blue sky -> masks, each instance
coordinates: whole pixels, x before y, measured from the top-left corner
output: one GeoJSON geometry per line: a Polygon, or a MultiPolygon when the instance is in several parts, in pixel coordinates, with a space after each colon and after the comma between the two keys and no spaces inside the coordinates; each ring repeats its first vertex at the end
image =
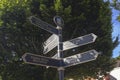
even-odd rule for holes
{"type": "MultiPolygon", "coordinates": [[[[119,42],[120,40],[120,21],[119,23],[116,19],[117,17],[120,13],[120,11],[118,11],[114,9],[112,9],[112,14],[113,12],[112,16],[112,20],[113,28],[112,37],[114,42],[115,37],[119,35],[119,42]]],[[[113,58],[114,58],[120,55],[120,43],[113,51],[113,58]]]]}

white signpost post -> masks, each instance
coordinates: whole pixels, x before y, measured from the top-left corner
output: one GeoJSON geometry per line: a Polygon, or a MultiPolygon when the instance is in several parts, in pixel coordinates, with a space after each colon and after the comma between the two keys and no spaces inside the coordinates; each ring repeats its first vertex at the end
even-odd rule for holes
{"type": "Polygon", "coordinates": [[[97,51],[93,50],[88,51],[81,53],[71,56],[64,58],[63,57],[63,50],[67,50],[70,49],[84,45],[95,42],[95,40],[97,37],[96,35],[92,33],[87,35],[76,38],[68,41],[62,42],[62,27],[64,24],[64,22],[61,17],[57,16],[54,17],[54,21],[57,26],[56,28],[53,26],[45,22],[40,19],[36,18],[35,16],[31,16],[30,18],[29,16],[29,19],[32,24],[37,26],[53,34],[53,35],[48,38],[44,43],[43,48],[44,46],[44,54],[48,53],[51,50],[57,46],[58,46],[58,51],[56,55],[55,55],[51,58],[43,56],[33,54],[29,53],[24,54],[22,57],[24,62],[30,64],[45,66],[49,66],[55,68],[57,68],[59,73],[59,80],[64,80],[64,68],[65,68],[79,64],[94,60],[96,59],[99,53],[97,51]]]}

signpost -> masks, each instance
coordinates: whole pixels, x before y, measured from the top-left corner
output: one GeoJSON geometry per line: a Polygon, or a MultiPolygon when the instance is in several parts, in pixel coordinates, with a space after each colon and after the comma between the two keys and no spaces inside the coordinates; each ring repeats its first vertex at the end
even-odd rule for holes
{"type": "Polygon", "coordinates": [[[59,62],[60,64],[60,60],[50,58],[42,56],[29,53],[25,53],[22,57],[24,62],[30,64],[38,65],[45,66],[49,66],[55,68],[59,68],[60,66],[59,62]]]}
{"type": "Polygon", "coordinates": [[[36,16],[30,16],[29,19],[32,24],[37,26],[40,27],[40,28],[45,30],[53,34],[57,34],[56,35],[58,34],[58,30],[53,26],[45,22],[40,19],[35,17],[36,16]]]}
{"type": "Polygon", "coordinates": [[[43,54],[46,54],[47,53],[58,45],[58,36],[54,34],[48,38],[44,43],[43,48],[44,46],[43,54]]]}
{"type": "Polygon", "coordinates": [[[65,41],[63,44],[63,50],[67,50],[70,49],[84,45],[95,42],[95,41],[97,37],[95,34],[92,33],[90,34],[76,38],[68,41],[65,41]]]}
{"type": "Polygon", "coordinates": [[[64,80],[64,67],[62,66],[63,60],[62,62],[63,54],[63,48],[62,35],[62,27],[64,24],[64,22],[62,18],[58,16],[55,16],[54,19],[55,24],[57,25],[58,33],[58,50],[57,55],[58,53],[58,58],[60,61],[60,65],[61,65],[58,69],[59,76],[59,80],[64,80]]]}
{"type": "Polygon", "coordinates": [[[58,46],[58,51],[56,55],[51,58],[46,57],[38,55],[27,53],[22,56],[24,62],[30,64],[45,66],[49,66],[55,68],[59,69],[58,70],[59,76],[59,80],[64,80],[64,68],[79,64],[94,60],[96,59],[99,53],[97,51],[93,50],[88,51],[81,53],[71,56],[64,58],[63,57],[63,50],[67,50],[70,49],[84,45],[94,42],[97,37],[96,35],[92,33],[84,36],[73,39],[68,41],[62,42],[62,28],[64,24],[64,22],[62,18],[58,16],[56,16],[54,17],[54,21],[57,26],[56,28],[53,26],[33,16],[29,17],[29,19],[32,24],[37,26],[53,34],[52,36],[47,39],[49,40],[46,40],[43,46],[44,48],[44,54],[45,54],[51,50],[55,47],[58,46]]]}
{"type": "Polygon", "coordinates": [[[95,50],[92,50],[88,51],[81,53],[71,56],[67,57],[63,59],[64,63],[64,67],[68,67],[79,64],[91,61],[96,59],[99,53],[95,50]]]}
{"type": "MultiPolygon", "coordinates": [[[[91,33],[91,34],[88,34],[80,37],[77,37],[77,38],[72,39],[68,41],[63,42],[63,50],[66,50],[81,46],[95,42],[96,39],[98,37],[95,34],[91,33]]],[[[58,45],[58,41],[57,40],[58,39],[58,36],[55,35],[53,34],[50,38],[47,39],[50,41],[50,44],[45,42],[46,43],[46,46],[44,46],[44,52],[43,52],[45,55],[47,53],[58,45]],[[50,38],[53,38],[51,41],[50,38]],[[53,37],[54,37],[54,38],[53,37]]],[[[56,55],[55,55],[56,56],[56,55]]]]}
{"type": "Polygon", "coordinates": [[[52,42],[54,42],[54,43],[56,42],[56,43],[58,43],[57,39],[58,39],[58,36],[54,34],[48,38],[47,40],[44,42],[44,45],[43,45],[44,47],[52,42]],[[55,41],[55,42],[54,41],[55,41]]]}

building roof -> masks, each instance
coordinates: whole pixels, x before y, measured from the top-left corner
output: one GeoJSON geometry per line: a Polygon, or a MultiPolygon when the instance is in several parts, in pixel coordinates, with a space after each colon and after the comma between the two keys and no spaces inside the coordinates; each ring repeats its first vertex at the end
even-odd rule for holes
{"type": "Polygon", "coordinates": [[[116,67],[118,68],[114,68],[110,73],[110,75],[116,79],[116,80],[120,80],[120,67],[116,67]]]}

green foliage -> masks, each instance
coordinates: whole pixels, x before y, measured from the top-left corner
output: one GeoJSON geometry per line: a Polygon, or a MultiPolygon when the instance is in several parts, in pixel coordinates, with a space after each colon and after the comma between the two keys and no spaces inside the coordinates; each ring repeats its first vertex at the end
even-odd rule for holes
{"type": "Polygon", "coordinates": [[[120,10],[120,1],[118,0],[112,0],[110,5],[117,10],[120,10]]]}
{"type": "Polygon", "coordinates": [[[0,75],[0,80],[2,80],[1,76],[0,75]]]}
{"type": "Polygon", "coordinates": [[[120,21],[120,16],[119,17],[118,15],[117,20],[120,21]]]}
{"type": "MultiPolygon", "coordinates": [[[[110,6],[114,8],[116,10],[120,11],[120,1],[118,0],[113,0],[110,2],[110,6]]],[[[120,21],[120,13],[117,18],[118,21],[120,21]]]]}
{"type": "Polygon", "coordinates": [[[119,43],[119,37],[118,35],[113,43],[113,48],[115,48],[119,45],[120,41],[119,43]]]}
{"type": "Polygon", "coordinates": [[[58,12],[63,10],[63,6],[62,5],[61,0],[55,0],[55,1],[54,5],[55,3],[54,7],[55,5],[55,10],[58,12]]]}
{"type": "MultiPolygon", "coordinates": [[[[29,2],[26,0],[13,0],[15,1],[11,0],[1,0],[0,3],[0,11],[1,9],[0,13],[0,17],[2,16],[4,14],[8,13],[8,15],[10,11],[14,11],[15,12],[14,10],[16,10],[19,9],[17,10],[24,9],[25,9],[27,15],[28,13],[29,15],[29,4],[28,6],[29,2]]],[[[3,20],[2,22],[1,17],[0,19],[0,23],[2,26],[3,20]]],[[[14,15],[18,15],[16,14],[14,13],[14,15]]],[[[31,0],[29,0],[29,1],[30,1],[31,0]]],[[[10,16],[10,15],[9,14],[9,16],[10,16]]]]}

